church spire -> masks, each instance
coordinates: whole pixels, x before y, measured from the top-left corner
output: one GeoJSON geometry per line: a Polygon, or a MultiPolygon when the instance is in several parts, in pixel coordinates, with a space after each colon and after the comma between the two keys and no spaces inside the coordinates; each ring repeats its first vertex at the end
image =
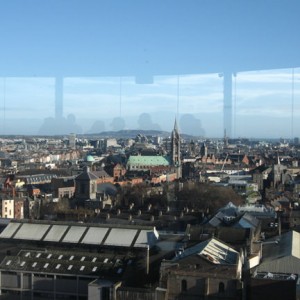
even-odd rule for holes
{"type": "Polygon", "coordinates": [[[177,170],[177,178],[179,178],[182,176],[181,173],[181,138],[180,136],[176,118],[175,119],[174,128],[172,132],[171,139],[171,154],[172,164],[177,170]]]}
{"type": "Polygon", "coordinates": [[[179,131],[176,117],[175,118],[174,127],[174,131],[178,133],[179,135],[179,131]]]}

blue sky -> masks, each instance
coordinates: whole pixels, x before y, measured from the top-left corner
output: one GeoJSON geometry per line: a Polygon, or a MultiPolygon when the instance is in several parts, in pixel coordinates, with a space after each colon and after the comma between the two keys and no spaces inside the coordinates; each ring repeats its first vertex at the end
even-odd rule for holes
{"type": "Polygon", "coordinates": [[[206,1],[202,0],[176,1],[150,1],[54,0],[50,1],[28,0],[2,0],[0,4],[0,34],[1,38],[0,59],[0,134],[36,134],[46,118],[54,118],[55,88],[55,76],[64,76],[64,119],[71,114],[75,116],[79,131],[88,132],[95,121],[102,122],[104,130],[111,130],[113,118],[124,117],[126,128],[138,128],[138,118],[143,113],[149,113],[153,123],[165,130],[171,130],[175,116],[193,115],[195,128],[186,130],[197,133],[204,131],[206,136],[219,137],[223,135],[223,90],[222,79],[218,74],[228,69],[237,74],[233,81],[233,125],[232,136],[237,137],[290,137],[299,133],[300,95],[300,70],[300,43],[297,30],[300,26],[300,21],[297,14],[300,8],[300,1],[206,1]],[[154,79],[152,84],[136,84],[136,78],[149,76],[154,79]],[[294,88],[292,97],[292,66],[294,70],[294,88]]]}

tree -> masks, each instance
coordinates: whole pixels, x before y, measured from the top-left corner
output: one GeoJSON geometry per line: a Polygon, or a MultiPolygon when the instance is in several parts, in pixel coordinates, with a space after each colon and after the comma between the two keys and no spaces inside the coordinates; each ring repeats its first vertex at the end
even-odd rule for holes
{"type": "Polygon", "coordinates": [[[183,207],[187,207],[198,210],[214,212],[220,208],[224,206],[229,202],[231,202],[236,205],[242,204],[242,199],[232,188],[215,186],[207,184],[196,183],[194,186],[186,186],[180,191],[179,191],[177,196],[178,208],[182,209],[183,207]]]}

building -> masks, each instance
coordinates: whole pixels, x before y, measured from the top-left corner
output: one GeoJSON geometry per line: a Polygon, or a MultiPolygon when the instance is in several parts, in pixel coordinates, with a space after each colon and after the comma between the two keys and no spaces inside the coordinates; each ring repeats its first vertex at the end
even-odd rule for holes
{"type": "Polygon", "coordinates": [[[0,235],[0,294],[8,299],[24,300],[31,299],[96,299],[119,299],[124,300],[129,298],[116,298],[117,290],[122,284],[123,292],[125,287],[141,286],[153,280],[150,250],[157,244],[159,236],[154,227],[86,224],[43,222],[23,222],[11,221],[0,235]]]}
{"type": "Polygon", "coordinates": [[[270,286],[276,288],[276,293],[272,293],[272,299],[300,299],[300,284],[299,280],[300,270],[300,233],[294,231],[290,231],[282,235],[275,237],[267,241],[261,243],[262,253],[261,261],[259,265],[252,269],[252,279],[255,279],[249,283],[248,288],[249,292],[252,297],[248,299],[266,299],[266,295],[270,295],[270,286]],[[290,287],[287,290],[286,287],[290,287]]]}
{"type": "Polygon", "coordinates": [[[181,139],[176,119],[175,120],[174,129],[173,129],[171,137],[171,153],[172,167],[173,165],[176,169],[177,174],[177,178],[181,178],[182,176],[182,172],[181,153],[181,139]]]}
{"type": "Polygon", "coordinates": [[[4,218],[8,218],[10,219],[14,218],[14,209],[15,204],[13,199],[8,199],[10,200],[2,200],[2,217],[4,218]]]}
{"type": "Polygon", "coordinates": [[[69,133],[69,148],[72,149],[76,149],[76,135],[75,133],[71,133],[70,135],[69,133]]]}
{"type": "Polygon", "coordinates": [[[161,156],[140,156],[142,155],[133,156],[131,155],[128,160],[126,166],[127,170],[132,171],[147,171],[158,167],[165,168],[166,170],[170,168],[170,164],[171,164],[169,157],[161,156]]]}
{"type": "Polygon", "coordinates": [[[157,293],[161,299],[167,300],[176,299],[192,300],[197,299],[240,299],[242,288],[241,280],[242,272],[242,256],[235,250],[219,240],[215,238],[211,238],[190,248],[184,249],[179,249],[175,257],[171,260],[166,260],[161,263],[161,270],[160,285],[157,293]]]}
{"type": "Polygon", "coordinates": [[[177,179],[182,177],[181,147],[181,140],[176,120],[175,121],[174,128],[171,135],[171,149],[170,154],[166,156],[158,155],[131,155],[127,162],[126,167],[128,171],[150,171],[151,172],[164,174],[171,173],[176,173],[177,179]]]}
{"type": "Polygon", "coordinates": [[[99,177],[94,174],[90,171],[88,167],[85,167],[82,173],[78,175],[75,179],[75,198],[79,200],[96,199],[97,185],[97,181],[99,177]]]}
{"type": "Polygon", "coordinates": [[[74,177],[59,177],[57,178],[53,178],[52,177],[51,186],[53,193],[54,198],[64,198],[62,197],[70,198],[74,196],[75,190],[75,181],[74,177]]]}

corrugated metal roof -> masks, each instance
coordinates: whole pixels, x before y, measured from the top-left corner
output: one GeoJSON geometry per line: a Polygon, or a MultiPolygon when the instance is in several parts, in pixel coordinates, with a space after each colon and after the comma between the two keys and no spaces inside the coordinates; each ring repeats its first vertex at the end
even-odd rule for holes
{"type": "Polygon", "coordinates": [[[232,265],[237,264],[238,256],[239,258],[239,253],[235,250],[224,243],[212,237],[211,239],[198,244],[190,248],[185,249],[182,253],[173,259],[176,260],[181,259],[193,255],[198,255],[215,264],[227,264],[232,265]]]}

